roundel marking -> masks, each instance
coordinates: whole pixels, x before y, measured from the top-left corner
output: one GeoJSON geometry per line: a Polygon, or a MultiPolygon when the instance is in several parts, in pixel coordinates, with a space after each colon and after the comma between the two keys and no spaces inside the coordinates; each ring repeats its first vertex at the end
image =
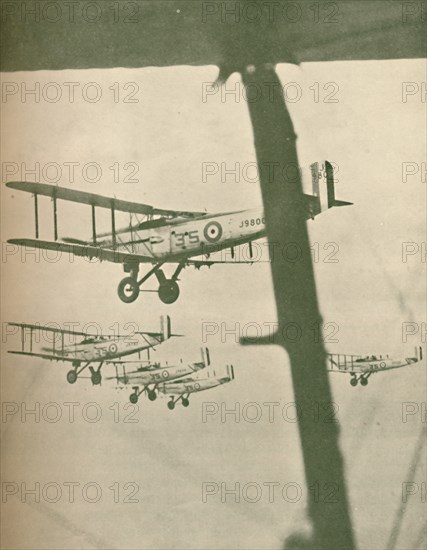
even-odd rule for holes
{"type": "Polygon", "coordinates": [[[222,232],[222,227],[218,222],[214,221],[207,224],[204,229],[204,236],[207,241],[212,242],[217,242],[222,236],[223,230],[222,232]]]}
{"type": "Polygon", "coordinates": [[[200,385],[197,381],[194,386],[194,387],[196,390],[200,389],[200,385]]]}
{"type": "Polygon", "coordinates": [[[385,362],[381,362],[380,364],[380,368],[385,368],[386,367],[386,363],[385,362]]]}
{"type": "Polygon", "coordinates": [[[110,344],[109,348],[109,352],[112,353],[116,353],[118,349],[117,344],[113,343],[111,344],[110,344]]]}
{"type": "Polygon", "coordinates": [[[163,370],[162,373],[162,377],[165,379],[169,377],[169,374],[167,370],[163,370]]]}

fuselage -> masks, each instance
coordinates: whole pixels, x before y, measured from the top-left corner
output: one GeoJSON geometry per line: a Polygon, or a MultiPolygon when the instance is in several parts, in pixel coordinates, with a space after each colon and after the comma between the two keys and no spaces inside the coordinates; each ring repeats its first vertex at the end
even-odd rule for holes
{"type": "Polygon", "coordinates": [[[63,348],[56,348],[57,355],[82,361],[104,361],[132,354],[157,345],[163,341],[162,335],[152,335],[135,333],[128,336],[107,338],[103,339],[95,339],[92,341],[83,341],[79,343],[64,346],[63,348]]]}
{"type": "MultiPolygon", "coordinates": [[[[165,221],[164,225],[145,223],[131,230],[122,232],[116,236],[118,249],[158,259],[178,260],[203,254],[209,254],[216,251],[264,237],[266,233],[264,212],[262,208],[212,215],[208,215],[191,220],[184,218],[178,218],[172,221],[165,221]]],[[[101,245],[110,246],[110,242],[105,241],[101,245]]]]}
{"type": "Polygon", "coordinates": [[[196,378],[167,383],[163,383],[158,386],[159,391],[167,395],[179,395],[198,392],[210,389],[231,381],[229,375],[224,377],[216,378],[204,378],[196,379],[196,378]]]}
{"type": "MultiPolygon", "coordinates": [[[[199,362],[200,363],[186,364],[182,364],[174,366],[160,367],[155,366],[149,369],[143,368],[124,373],[116,378],[118,382],[131,385],[141,385],[156,384],[170,380],[173,380],[194,373],[206,367],[205,363],[199,362]]],[[[126,367],[132,366],[132,363],[126,363],[126,367]]],[[[135,362],[134,368],[137,364],[135,362]]]]}

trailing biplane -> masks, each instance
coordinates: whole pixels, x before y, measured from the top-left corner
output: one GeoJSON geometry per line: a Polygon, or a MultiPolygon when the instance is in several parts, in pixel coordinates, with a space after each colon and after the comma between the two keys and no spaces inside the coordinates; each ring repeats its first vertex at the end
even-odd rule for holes
{"type": "Polygon", "coordinates": [[[21,350],[8,351],[9,353],[71,363],[73,368],[66,375],[67,381],[71,384],[75,383],[82,372],[88,367],[91,373],[91,381],[95,386],[102,382],[101,369],[104,364],[113,362],[117,363],[119,358],[150,349],[166,341],[172,336],[179,336],[171,334],[171,325],[169,316],[161,318],[161,327],[160,332],[133,332],[128,335],[103,335],[72,331],[32,324],[12,323],[7,324],[20,328],[21,334],[21,350]],[[34,350],[35,344],[40,342],[40,335],[44,332],[54,335],[48,339],[52,346],[34,350]],[[65,335],[71,336],[72,343],[65,342],[65,335]]]}
{"type": "Polygon", "coordinates": [[[115,380],[120,384],[132,386],[133,391],[129,397],[130,402],[134,404],[137,403],[140,395],[146,392],[149,400],[154,401],[157,397],[158,390],[157,389],[160,384],[191,375],[210,365],[209,351],[206,347],[204,353],[202,349],[202,361],[190,364],[180,363],[176,365],[169,365],[163,366],[159,363],[144,362],[138,361],[132,362],[130,361],[117,363],[113,362],[116,368],[116,372],[115,376],[106,378],[108,380],[115,380]]]}
{"type": "MultiPolygon", "coordinates": [[[[8,182],[7,187],[34,194],[35,204],[35,239],[26,238],[12,239],[7,242],[18,245],[58,251],[122,264],[127,275],[118,285],[118,296],[124,303],[132,303],[139,295],[141,286],[153,275],[157,278],[159,285],[157,292],[161,301],[167,304],[175,303],[179,295],[178,277],[186,266],[202,267],[217,264],[244,263],[249,264],[254,263],[252,242],[266,236],[266,230],[264,212],[262,208],[214,214],[160,209],[147,205],[41,183],[23,182],[8,182]],[[69,238],[58,239],[57,204],[58,199],[90,205],[92,217],[92,238],[85,241],[69,238]],[[54,241],[39,240],[38,207],[38,196],[52,197],[53,205],[54,241]],[[111,233],[97,234],[95,211],[97,207],[109,209],[111,213],[111,233]],[[128,212],[132,219],[127,227],[116,229],[116,211],[128,212]],[[236,261],[234,257],[234,247],[248,243],[249,251],[247,259],[236,261]],[[231,249],[231,259],[212,259],[211,254],[226,249],[231,249]],[[138,280],[139,265],[145,263],[154,266],[138,280]],[[166,277],[163,268],[164,264],[176,264],[176,269],[170,277],[166,277]],[[134,222],[132,217],[143,217],[134,222]],[[201,255],[203,259],[191,259],[201,255]]],[[[352,204],[335,199],[333,167],[327,160],[322,163],[312,163],[311,168],[313,195],[304,194],[307,220],[330,208],[352,204]]]]}
{"type": "Polygon", "coordinates": [[[415,356],[406,358],[391,358],[388,356],[377,355],[365,356],[337,354],[328,354],[328,370],[332,372],[339,372],[351,375],[350,383],[354,388],[359,382],[363,386],[367,386],[369,377],[373,374],[390,370],[404,367],[422,360],[422,347],[415,348],[415,356]]]}
{"type": "Polygon", "coordinates": [[[181,400],[183,407],[188,407],[189,403],[189,395],[192,393],[208,390],[220,385],[230,382],[234,379],[234,369],[232,365],[227,365],[226,372],[221,375],[217,375],[215,370],[208,368],[203,371],[203,377],[197,374],[173,381],[161,383],[158,387],[158,391],[166,395],[170,395],[170,399],[167,404],[170,410],[174,409],[176,404],[181,400]]]}

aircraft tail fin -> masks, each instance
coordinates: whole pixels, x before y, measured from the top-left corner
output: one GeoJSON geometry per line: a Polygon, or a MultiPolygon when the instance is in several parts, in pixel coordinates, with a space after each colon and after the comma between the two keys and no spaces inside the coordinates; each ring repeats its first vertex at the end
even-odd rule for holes
{"type": "Polygon", "coordinates": [[[313,196],[318,198],[319,211],[322,212],[333,207],[344,206],[354,204],[346,201],[336,200],[335,195],[334,170],[332,164],[327,160],[320,162],[317,161],[310,165],[312,180],[312,186],[313,196]]]}
{"type": "Polygon", "coordinates": [[[234,369],[233,365],[227,365],[227,374],[230,380],[234,380],[234,369]]]}
{"type": "Polygon", "coordinates": [[[202,361],[206,366],[210,366],[210,353],[208,348],[207,347],[205,348],[201,348],[202,361]]]}
{"type": "Polygon", "coordinates": [[[160,319],[160,325],[161,323],[160,331],[162,335],[164,341],[168,340],[171,336],[171,321],[169,316],[162,316],[160,319]]]}
{"type": "Polygon", "coordinates": [[[412,357],[406,358],[406,361],[409,363],[416,363],[422,361],[423,357],[423,350],[421,346],[415,346],[414,350],[414,354],[412,357]]]}
{"type": "MultiPolygon", "coordinates": [[[[234,378],[234,369],[233,365],[226,365],[226,368],[224,373],[217,378],[220,384],[223,384],[231,382],[234,378]]],[[[215,371],[211,371],[211,372],[216,379],[216,375],[215,371]]]]}

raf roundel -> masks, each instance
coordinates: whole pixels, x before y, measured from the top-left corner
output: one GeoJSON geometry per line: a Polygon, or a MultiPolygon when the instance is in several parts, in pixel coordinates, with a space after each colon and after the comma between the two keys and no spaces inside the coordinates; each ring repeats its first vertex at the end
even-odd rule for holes
{"type": "Polygon", "coordinates": [[[219,223],[214,221],[207,224],[204,229],[204,236],[207,241],[211,242],[215,242],[219,241],[222,236],[222,227],[219,223]]]}
{"type": "Polygon", "coordinates": [[[118,349],[117,344],[113,343],[111,344],[110,344],[109,348],[109,352],[112,353],[116,353],[118,349]]]}

